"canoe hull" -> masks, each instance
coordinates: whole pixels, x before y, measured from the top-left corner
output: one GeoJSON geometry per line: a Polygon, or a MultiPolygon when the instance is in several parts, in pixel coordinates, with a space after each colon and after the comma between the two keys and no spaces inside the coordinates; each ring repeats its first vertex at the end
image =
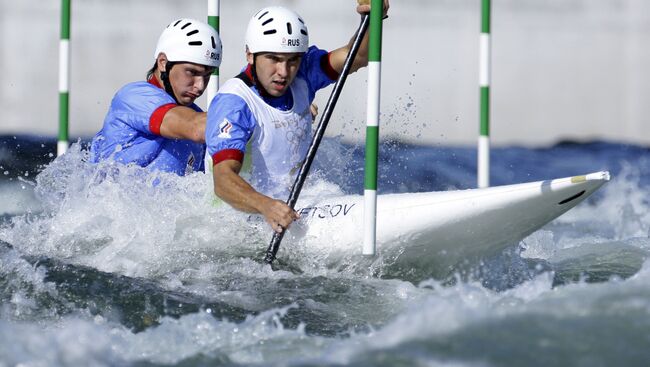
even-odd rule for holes
{"type": "MultiPolygon", "coordinates": [[[[609,172],[597,172],[588,175],[496,187],[454,191],[379,195],[377,201],[377,254],[391,257],[402,267],[423,267],[436,270],[432,274],[449,272],[457,263],[470,262],[492,255],[521,240],[581,202],[609,180],[609,172]]],[[[301,219],[291,227],[285,238],[279,257],[291,255],[292,248],[305,248],[311,253],[335,262],[342,258],[361,255],[363,239],[363,196],[352,195],[316,201],[300,207],[301,219]]]]}

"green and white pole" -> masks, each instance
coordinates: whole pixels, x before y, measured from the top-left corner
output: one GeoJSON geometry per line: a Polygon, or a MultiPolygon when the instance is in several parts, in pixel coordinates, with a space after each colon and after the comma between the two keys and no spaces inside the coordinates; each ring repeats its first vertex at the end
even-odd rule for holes
{"type": "MultiPolygon", "coordinates": [[[[219,11],[220,7],[220,0],[208,0],[208,24],[212,26],[220,35],[219,27],[220,27],[219,11]]],[[[217,92],[219,87],[219,68],[216,68],[212,75],[210,76],[209,83],[207,89],[207,106],[209,107],[210,104],[217,92]]]]}
{"type": "Polygon", "coordinates": [[[377,193],[378,150],[379,138],[380,100],[381,68],[382,21],[383,7],[383,0],[371,0],[370,24],[369,29],[369,46],[367,116],[364,191],[364,241],[362,251],[363,255],[376,255],[376,215],[377,193]]]}
{"type": "Polygon", "coordinates": [[[70,16],[71,0],[61,0],[61,26],[59,52],[59,123],[57,149],[57,157],[63,154],[68,150],[69,132],[69,76],[70,68],[69,64],[70,58],[70,16]]]}
{"type": "Polygon", "coordinates": [[[489,183],[490,155],[489,124],[490,114],[490,82],[491,62],[490,27],[491,0],[482,0],[481,34],[480,35],[480,69],[479,73],[480,87],[480,133],[478,143],[478,170],[477,175],[479,188],[488,187],[489,183]]]}
{"type": "MultiPolygon", "coordinates": [[[[208,24],[214,28],[219,34],[221,36],[219,28],[220,28],[220,0],[208,0],[207,4],[208,8],[207,20],[208,24]]],[[[206,107],[207,105],[206,111],[209,109],[211,102],[216,95],[219,87],[219,68],[216,68],[210,77],[208,84],[206,94],[207,100],[206,107]]],[[[204,158],[205,172],[207,173],[212,171],[212,160],[207,151],[207,149],[204,158]]]]}

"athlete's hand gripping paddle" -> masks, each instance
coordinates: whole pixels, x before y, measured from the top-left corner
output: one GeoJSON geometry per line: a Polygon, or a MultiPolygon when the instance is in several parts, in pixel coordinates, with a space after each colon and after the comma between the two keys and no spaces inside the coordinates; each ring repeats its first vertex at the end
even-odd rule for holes
{"type": "MultiPolygon", "coordinates": [[[[297,175],[286,203],[289,207],[294,208],[319,146],[332,113],[348,75],[361,43],[368,27],[369,21],[369,14],[364,14],[356,34],[351,48],[344,63],[343,68],[335,84],[315,132],[305,158],[297,175]]],[[[265,262],[271,265],[275,258],[286,230],[274,233],[266,252],[265,262]]]]}

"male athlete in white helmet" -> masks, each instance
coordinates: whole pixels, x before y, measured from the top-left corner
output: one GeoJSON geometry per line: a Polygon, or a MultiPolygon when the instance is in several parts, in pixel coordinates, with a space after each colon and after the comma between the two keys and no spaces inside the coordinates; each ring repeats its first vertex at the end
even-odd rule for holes
{"type": "Polygon", "coordinates": [[[110,159],[123,163],[132,163],[149,168],[184,175],[193,171],[203,171],[204,165],[206,114],[194,102],[205,90],[211,74],[221,64],[222,46],[218,34],[210,25],[193,19],[178,19],[169,24],[159,38],[154,56],[155,62],[147,75],[147,81],[130,83],[120,89],[113,98],[102,128],[96,135],[91,144],[91,161],[95,162],[110,159]]]}
{"type": "MultiPolygon", "coordinates": [[[[267,7],[254,14],[248,25],[246,36],[246,57],[248,65],[240,75],[225,82],[210,105],[206,130],[206,140],[208,151],[213,161],[214,190],[216,195],[235,208],[243,211],[262,214],[273,229],[279,232],[288,227],[298,216],[284,201],[309,146],[312,120],[309,107],[317,91],[331,84],[337,79],[352,44],[352,40],[345,46],[330,52],[309,45],[308,31],[304,20],[293,11],[280,7],[267,7]],[[252,157],[252,175],[250,184],[239,176],[245,151],[252,157]],[[250,151],[246,151],[246,146],[250,141],[250,151]]],[[[368,39],[367,34],[350,69],[354,72],[368,63],[368,39]]],[[[371,7],[367,4],[356,7],[359,13],[368,13],[371,7]]],[[[384,0],[384,11],[388,10],[388,0],[384,0]]]]}

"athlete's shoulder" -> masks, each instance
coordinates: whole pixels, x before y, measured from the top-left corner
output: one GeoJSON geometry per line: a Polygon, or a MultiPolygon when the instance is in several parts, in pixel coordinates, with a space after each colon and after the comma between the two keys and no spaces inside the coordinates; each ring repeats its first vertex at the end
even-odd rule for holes
{"type": "Polygon", "coordinates": [[[315,72],[323,72],[324,61],[329,62],[328,56],[329,52],[325,50],[321,49],[316,46],[310,46],[306,53],[303,56],[299,70],[298,75],[303,76],[315,72]]]}
{"type": "Polygon", "coordinates": [[[315,55],[320,56],[320,55],[328,53],[328,51],[320,48],[319,47],[315,45],[311,45],[306,52],[305,55],[310,56],[315,55]]]}
{"type": "Polygon", "coordinates": [[[247,88],[249,88],[240,78],[236,77],[229,79],[222,85],[220,87],[217,94],[237,94],[243,91],[247,88]]]}
{"type": "Polygon", "coordinates": [[[113,108],[121,109],[126,107],[128,110],[147,111],[166,104],[175,104],[175,100],[163,90],[147,82],[135,82],[124,85],[121,89],[117,91],[113,99],[112,104],[113,108]]]}
{"type": "Polygon", "coordinates": [[[152,84],[145,81],[138,81],[129,83],[120,88],[116,94],[116,96],[123,96],[135,94],[162,95],[167,93],[165,91],[152,84]]]}
{"type": "Polygon", "coordinates": [[[303,56],[302,60],[302,64],[306,66],[313,67],[320,66],[323,57],[329,54],[329,51],[320,48],[312,44],[308,49],[303,56]]]}
{"type": "Polygon", "coordinates": [[[245,88],[248,88],[239,78],[232,78],[224,83],[220,88],[210,108],[211,111],[213,106],[220,110],[235,110],[244,108],[248,109],[248,105],[246,101],[246,92],[245,88]]]}

